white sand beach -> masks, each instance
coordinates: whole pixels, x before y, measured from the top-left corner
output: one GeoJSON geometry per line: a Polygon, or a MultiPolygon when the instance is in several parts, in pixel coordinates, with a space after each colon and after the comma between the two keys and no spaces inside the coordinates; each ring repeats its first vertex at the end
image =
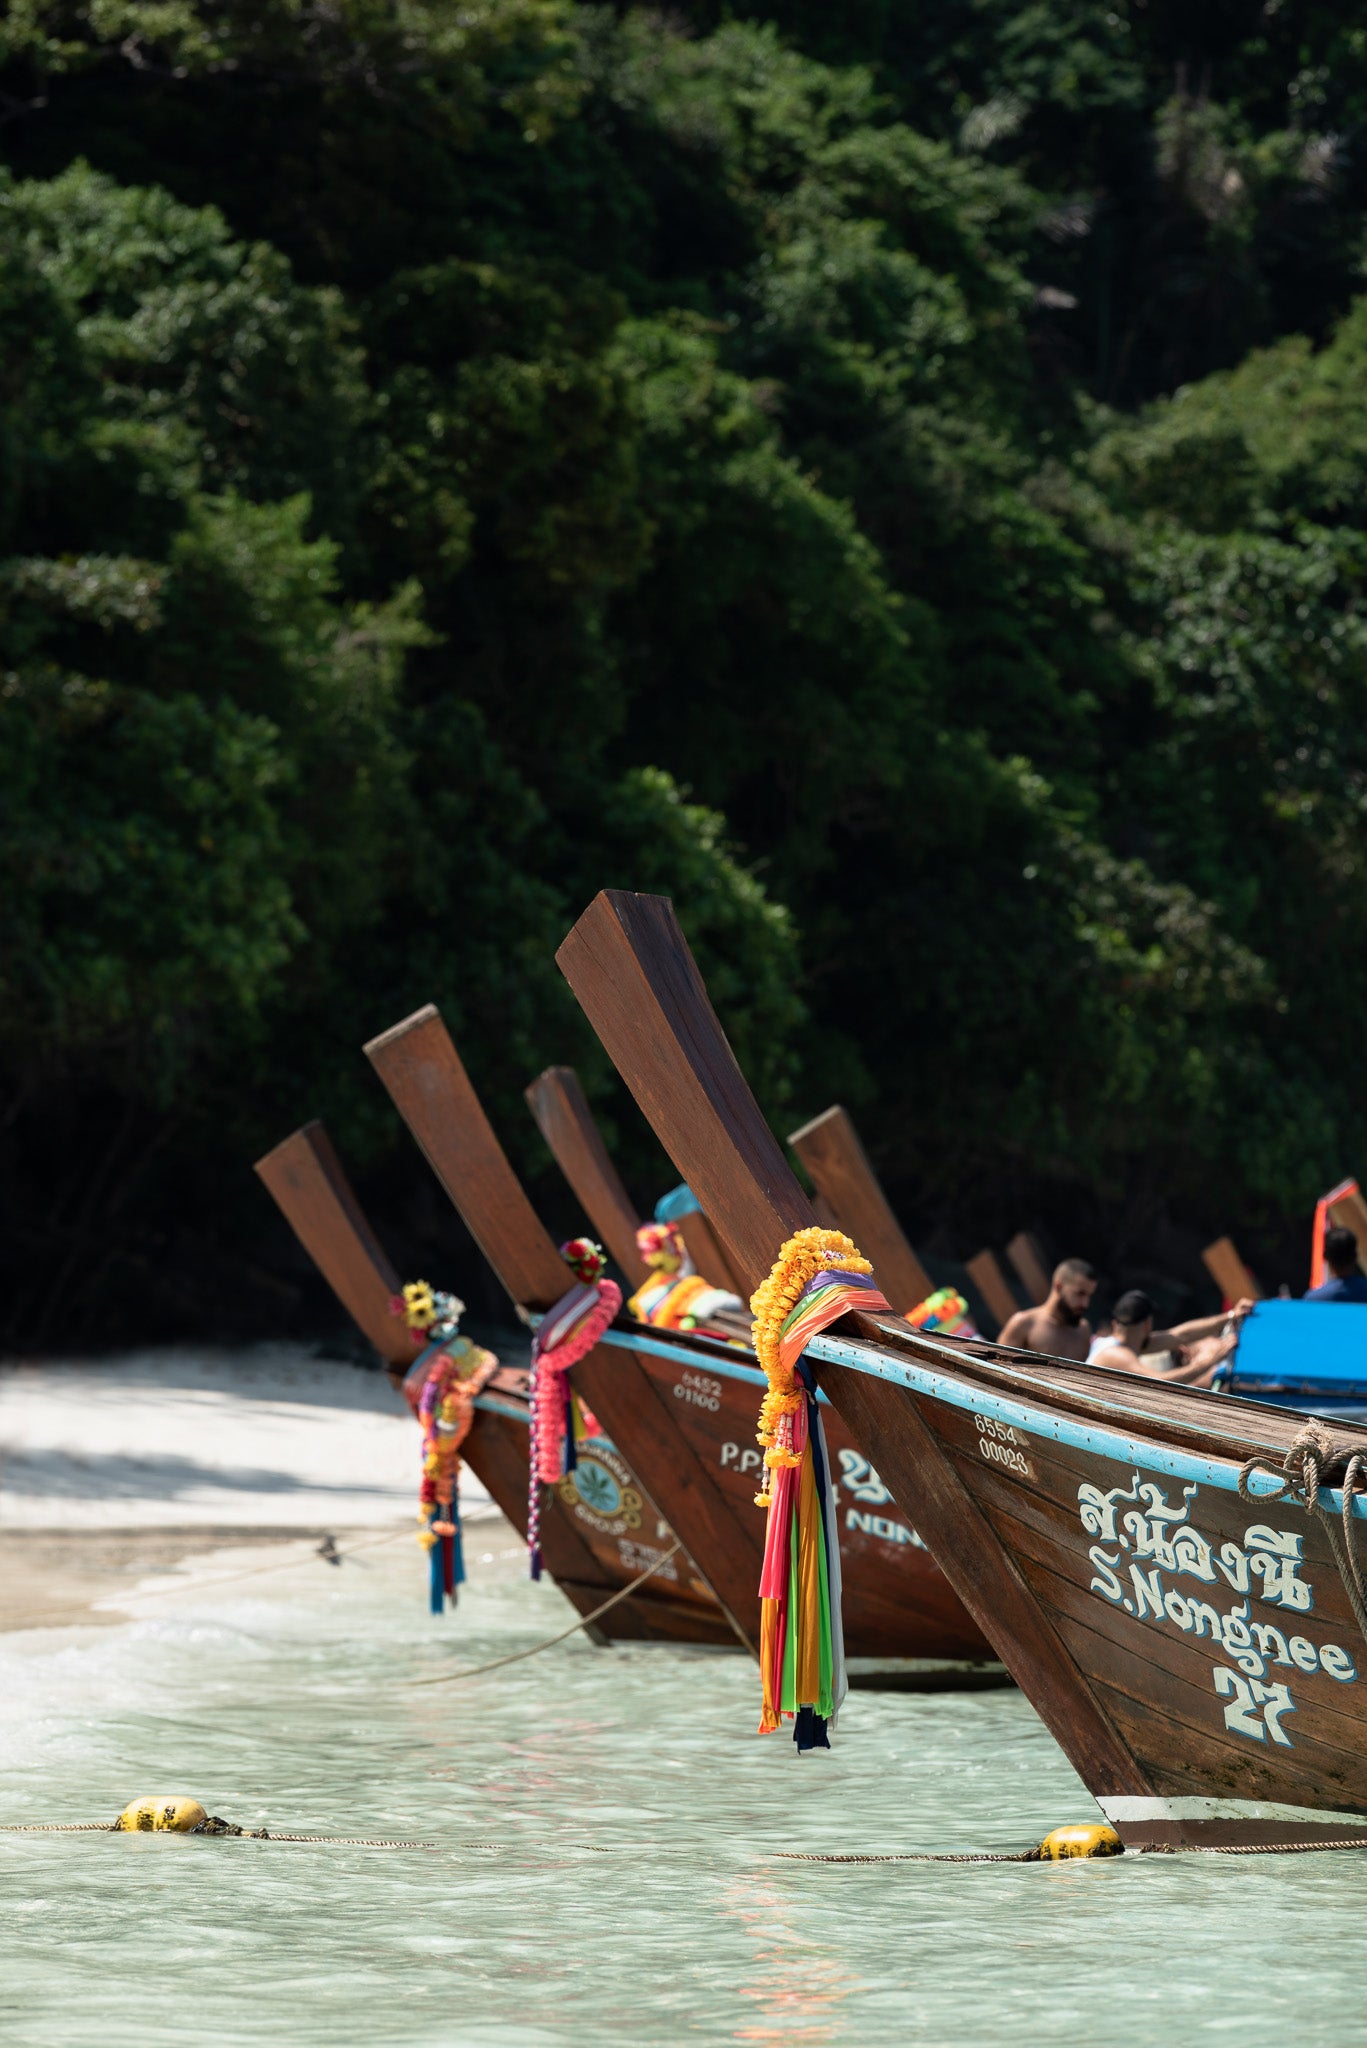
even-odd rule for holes
{"type": "MultiPolygon", "coordinates": [[[[342,1546],[415,1526],[420,1437],[408,1409],[381,1372],[316,1357],[307,1347],[274,1343],[246,1349],[163,1348],[103,1360],[0,1364],[0,1627],[51,1626],[79,1613],[87,1624],[151,1573],[198,1558],[201,1569],[248,1568],[271,1543],[307,1558],[328,1535],[342,1546]]],[[[463,1518],[507,1527],[471,1472],[460,1482],[463,1518]]]]}

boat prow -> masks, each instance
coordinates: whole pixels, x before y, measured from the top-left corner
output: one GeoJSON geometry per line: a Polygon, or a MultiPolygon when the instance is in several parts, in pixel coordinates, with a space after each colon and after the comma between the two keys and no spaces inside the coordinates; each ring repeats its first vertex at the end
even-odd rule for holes
{"type": "MultiPolygon", "coordinates": [[[[1278,1493],[1275,1475],[1290,1455],[1299,1480],[1307,1445],[1299,1417],[1189,1388],[1006,1351],[989,1343],[940,1341],[885,1315],[853,1317],[811,1344],[821,1386],[898,1498],[916,1498],[918,1527],[966,1606],[1049,1727],[1128,1848],[1367,1847],[1367,1646],[1334,1552],[1327,1518],[1278,1493]]],[[[611,891],[598,896],[560,949],[559,962],[604,1045],[677,1167],[716,1222],[751,1287],[765,1277],[785,1240],[814,1219],[732,1056],[668,901],[611,891]]],[[[1338,1515],[1341,1449],[1319,1464],[1319,1505],[1338,1515]]],[[[1347,1523],[1356,1533],[1364,1503],[1353,1500],[1347,1523]]]]}

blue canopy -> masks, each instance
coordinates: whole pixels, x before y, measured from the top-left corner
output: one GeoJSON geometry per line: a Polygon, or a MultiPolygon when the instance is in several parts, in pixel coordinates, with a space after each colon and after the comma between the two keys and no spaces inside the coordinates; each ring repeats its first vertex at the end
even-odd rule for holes
{"type": "Polygon", "coordinates": [[[1235,1353],[1222,1379],[1230,1392],[1252,1398],[1283,1395],[1309,1397],[1323,1395],[1340,1399],[1367,1400],[1367,1304],[1276,1299],[1259,1302],[1243,1324],[1235,1353]]]}
{"type": "Polygon", "coordinates": [[[700,1204],[687,1184],[682,1184],[660,1198],[655,1205],[654,1217],[656,1222],[663,1224],[678,1221],[683,1217],[700,1211],[700,1204]]]}

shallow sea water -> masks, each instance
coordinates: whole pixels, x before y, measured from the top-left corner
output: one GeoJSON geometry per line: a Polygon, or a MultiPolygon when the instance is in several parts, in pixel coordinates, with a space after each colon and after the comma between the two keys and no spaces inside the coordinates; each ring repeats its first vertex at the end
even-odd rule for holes
{"type": "Polygon", "coordinates": [[[1095,1810],[1055,1745],[1018,1694],[852,1696],[832,1754],[798,1761],[787,1739],[755,1737],[755,1670],[739,1654],[641,1647],[595,1650],[581,1638],[471,1683],[419,1689],[410,1681],[531,1645],[571,1618],[555,1589],[525,1582],[525,1556],[475,1529],[471,1580],[457,1614],[438,1621],[424,1612],[421,1557],[407,1537],[330,1569],[318,1562],[210,1588],[224,1561],[193,1559],[184,1590],[124,1626],[0,1637],[3,1821],[100,1819],[142,1794],[187,1791],[233,1821],[291,1831],[422,1838],[426,1852],[149,1836],[0,1836],[0,2037],[45,2047],[284,2042],[296,2048],[579,2048],[585,2043],[1035,2043],[1047,2034],[1126,2047],[1196,2039],[1334,2045],[1367,2038],[1358,1990],[1367,1972],[1367,1855],[1141,1858],[1053,1866],[787,1863],[776,1849],[893,1854],[915,1849],[1015,1849],[1095,1810]]]}

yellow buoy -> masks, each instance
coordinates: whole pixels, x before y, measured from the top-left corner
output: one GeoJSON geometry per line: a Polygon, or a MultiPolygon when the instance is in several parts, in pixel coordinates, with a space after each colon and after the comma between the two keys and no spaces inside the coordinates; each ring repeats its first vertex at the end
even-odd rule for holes
{"type": "Polygon", "coordinates": [[[198,1801],[184,1795],[164,1796],[142,1798],[128,1805],[114,1823],[115,1831],[165,1831],[187,1833],[204,1826],[210,1819],[205,1809],[198,1801]]]}
{"type": "Polygon", "coordinates": [[[1097,1823],[1068,1826],[1055,1829],[1041,1842],[1038,1854],[1041,1860],[1059,1860],[1117,1855],[1123,1853],[1123,1844],[1117,1832],[1108,1825],[1097,1823]]]}

